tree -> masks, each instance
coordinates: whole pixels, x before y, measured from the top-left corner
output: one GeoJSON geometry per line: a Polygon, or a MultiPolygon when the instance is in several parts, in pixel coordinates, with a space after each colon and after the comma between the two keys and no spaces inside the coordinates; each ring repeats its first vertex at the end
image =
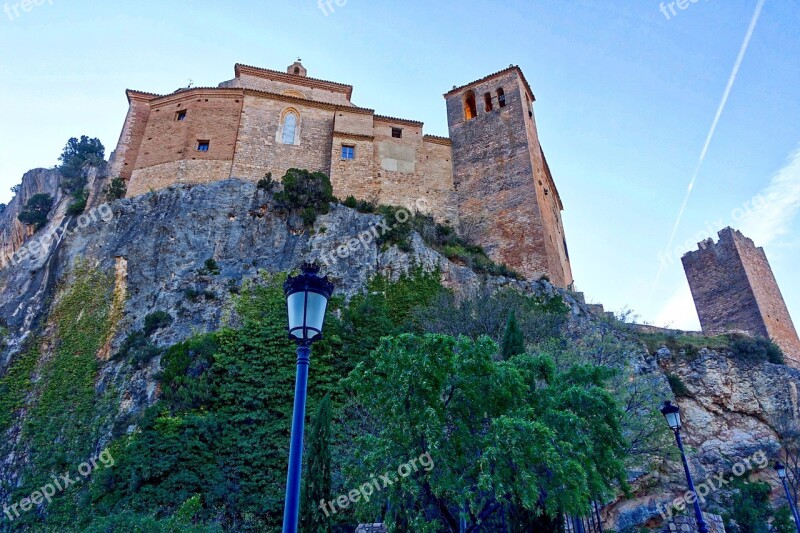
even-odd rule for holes
{"type": "Polygon", "coordinates": [[[328,533],[331,529],[331,518],[319,508],[320,502],[327,502],[331,500],[331,489],[332,479],[330,441],[331,435],[331,403],[330,394],[326,394],[321,402],[311,426],[308,438],[306,455],[307,459],[306,472],[303,485],[301,510],[301,530],[305,533],[328,533]]]}
{"type": "Polygon", "coordinates": [[[735,491],[732,496],[732,517],[738,526],[738,531],[742,533],[768,533],[770,529],[768,524],[773,515],[773,511],[770,501],[771,486],[764,482],[751,482],[738,478],[732,487],[735,491]]]}
{"type": "Polygon", "coordinates": [[[37,231],[46,224],[48,215],[52,207],[53,199],[50,195],[43,193],[39,193],[30,198],[18,216],[18,219],[25,224],[34,226],[34,229],[37,231]]]}
{"type": "Polygon", "coordinates": [[[65,178],[72,179],[79,178],[82,174],[86,165],[98,165],[104,161],[104,147],[98,138],[88,138],[85,134],[78,139],[74,137],[69,139],[66,144],[59,159],[62,163],[58,168],[61,173],[65,178]]]}
{"type": "Polygon", "coordinates": [[[359,502],[359,516],[368,520],[383,514],[384,520],[400,530],[425,531],[458,530],[459,517],[467,519],[468,531],[497,530],[521,516],[536,530],[545,530],[562,513],[585,514],[591,501],[610,496],[618,486],[627,489],[623,460],[625,444],[619,424],[620,412],[614,397],[603,388],[613,370],[587,365],[575,366],[560,373],[548,356],[522,354],[505,361],[493,360],[499,346],[486,336],[475,340],[432,334],[422,336],[407,334],[384,339],[371,357],[358,364],[345,382],[354,394],[347,419],[353,422],[351,445],[354,449],[343,486],[354,486],[428,453],[434,465],[429,470],[419,469],[387,486],[368,502],[359,502]]]}
{"type": "Polygon", "coordinates": [[[516,320],[515,312],[512,310],[507,321],[502,343],[501,348],[501,352],[502,358],[506,360],[515,355],[519,355],[525,353],[525,340],[516,320]]]}

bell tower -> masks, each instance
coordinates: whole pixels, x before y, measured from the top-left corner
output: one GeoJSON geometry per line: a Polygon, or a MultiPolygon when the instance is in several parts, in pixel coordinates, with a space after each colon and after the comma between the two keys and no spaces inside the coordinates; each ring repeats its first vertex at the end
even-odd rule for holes
{"type": "Polygon", "coordinates": [[[460,221],[475,229],[474,240],[483,247],[495,262],[503,263],[530,279],[546,276],[558,287],[568,288],[573,282],[566,240],[561,218],[562,203],[539,142],[533,109],[535,98],[520,68],[513,65],[506,69],[461,87],[455,87],[445,95],[453,157],[453,175],[460,221]]]}

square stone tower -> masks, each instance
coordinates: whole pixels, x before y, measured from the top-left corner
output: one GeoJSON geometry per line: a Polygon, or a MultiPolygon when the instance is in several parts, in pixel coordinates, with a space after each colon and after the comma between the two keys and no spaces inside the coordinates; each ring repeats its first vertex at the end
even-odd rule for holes
{"type": "Polygon", "coordinates": [[[715,244],[711,238],[699,243],[699,249],[685,254],[682,260],[704,334],[714,335],[732,331],[741,331],[770,338],[781,347],[789,364],[800,368],[800,341],[763,248],[756,247],[753,241],[737,230],[728,227],[719,232],[719,241],[715,244]]]}
{"type": "Polygon", "coordinates": [[[534,96],[520,68],[513,66],[461,87],[455,87],[445,95],[453,159],[453,179],[462,233],[482,246],[494,261],[508,265],[530,279],[545,275],[557,286],[569,287],[573,281],[561,215],[563,206],[540,145],[533,110],[534,96]]]}

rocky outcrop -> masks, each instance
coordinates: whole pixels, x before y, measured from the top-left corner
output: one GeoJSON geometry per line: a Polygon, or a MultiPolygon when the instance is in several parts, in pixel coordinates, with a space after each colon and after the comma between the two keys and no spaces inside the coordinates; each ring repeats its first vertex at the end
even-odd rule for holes
{"type": "MultiPolygon", "coordinates": [[[[732,465],[760,451],[774,458],[781,425],[788,418],[796,421],[800,371],[769,363],[745,364],[721,353],[703,350],[693,358],[664,349],[653,355],[635,339],[635,332],[616,329],[606,316],[595,316],[579,298],[544,281],[517,281],[500,277],[486,278],[445,258],[412,233],[410,251],[376,245],[374,235],[389,230],[382,216],[361,213],[340,205],[332,205],[329,214],[319,215],[312,230],[304,229],[301,221],[278,210],[269,195],[248,181],[228,180],[195,186],[177,185],[149,194],[91,206],[79,217],[65,215],[67,199],[60,197],[49,224],[26,243],[48,234],[55,237],[42,242],[39,251],[0,271],[0,315],[6,319],[9,333],[0,361],[0,374],[32,331],[43,329],[58,283],[68,279],[77,260],[85,261],[114,276],[116,327],[98,355],[102,364],[98,388],[114,382],[122,397],[116,418],[122,422],[156,401],[158,358],[138,369],[110,357],[129,333],[142,328],[145,315],[157,310],[169,312],[175,322],[152,335],[155,342],[164,347],[198,333],[217,329],[228,319],[227,296],[261,271],[282,272],[295,269],[304,261],[317,261],[347,299],[365,288],[367,281],[378,273],[396,278],[416,266],[441,272],[443,283],[462,296],[477,294],[484,282],[490,289],[508,285],[536,294],[562,297],[571,309],[570,331],[576,338],[601,333],[629,343],[623,364],[635,374],[657,382],[658,401],[669,396],[666,373],[677,375],[686,385],[688,396],[677,400],[684,413],[685,437],[692,468],[698,482],[723,472],[729,478],[732,465]]],[[[631,468],[632,498],[622,498],[604,509],[605,527],[618,530],[640,525],[661,526],[664,504],[685,492],[682,468],[676,457],[654,452],[652,467],[631,468]]],[[[55,171],[33,171],[25,176],[19,202],[39,191],[59,195],[59,177],[55,171]]],[[[2,216],[5,246],[21,246],[26,235],[10,228],[17,208],[11,205],[2,216]]],[[[751,469],[755,477],[775,483],[768,468],[751,469]]],[[[706,510],[714,512],[718,491],[709,496],[706,510]]],[[[11,479],[13,468],[0,470],[3,479],[11,479]]],[[[12,465],[13,455],[0,462],[12,465]]],[[[89,188],[98,191],[99,179],[89,188]]],[[[6,436],[13,440],[14,428],[6,436]]]]}
{"type": "Polygon", "coordinates": [[[39,193],[51,195],[54,199],[54,205],[60,205],[63,195],[60,186],[63,178],[56,169],[39,169],[29,170],[23,177],[19,189],[0,216],[0,255],[9,256],[18,250],[25,240],[33,234],[33,229],[20,222],[17,217],[30,198],[39,193]]]}

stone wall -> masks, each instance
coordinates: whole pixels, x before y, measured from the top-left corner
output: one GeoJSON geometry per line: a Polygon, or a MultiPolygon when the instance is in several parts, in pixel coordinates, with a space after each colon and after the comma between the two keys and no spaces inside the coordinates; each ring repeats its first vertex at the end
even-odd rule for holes
{"type": "Polygon", "coordinates": [[[330,149],[332,141],[335,109],[331,106],[318,106],[311,103],[304,103],[300,100],[291,102],[260,95],[246,94],[243,107],[232,173],[232,177],[256,180],[262,178],[267,172],[271,172],[274,178],[279,180],[289,168],[301,168],[330,174],[330,149]],[[280,137],[283,118],[291,109],[300,117],[297,126],[297,140],[295,144],[283,144],[280,137]]]}
{"type": "MultiPolygon", "coordinates": [[[[663,529],[663,533],[692,533],[697,531],[697,523],[694,516],[677,516],[663,529]]],[[[725,533],[725,529],[723,520],[721,516],[709,513],[703,513],[709,533],[725,533]]]]}
{"type": "Polygon", "coordinates": [[[453,156],[453,175],[460,221],[475,225],[478,241],[495,261],[506,264],[528,277],[547,275],[558,286],[566,287],[573,281],[563,245],[563,229],[560,222],[560,201],[556,202],[557,192],[548,179],[536,132],[531,105],[533,98],[518,68],[510,68],[494,75],[446,94],[448,119],[453,156]],[[471,91],[476,100],[476,117],[467,119],[467,96],[471,91]],[[505,105],[501,105],[499,89],[504,91],[505,105]]]}
{"type": "Polygon", "coordinates": [[[750,334],[769,337],[781,347],[789,363],[800,367],[800,342],[777,283],[762,248],[757,248],[753,242],[736,230],[725,228],[719,232],[719,242],[715,244],[711,238],[698,244],[700,248],[683,256],[682,260],[704,334],[714,335],[732,331],[743,331],[750,334]]]}

